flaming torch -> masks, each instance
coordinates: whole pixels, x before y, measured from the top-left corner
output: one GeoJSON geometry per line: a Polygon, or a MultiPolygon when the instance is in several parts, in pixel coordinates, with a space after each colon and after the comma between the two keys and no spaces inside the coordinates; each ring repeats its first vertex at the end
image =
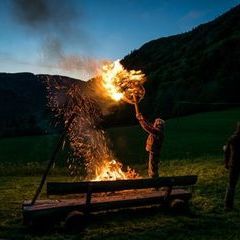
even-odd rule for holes
{"type": "Polygon", "coordinates": [[[137,70],[126,70],[121,64],[119,60],[117,60],[110,64],[104,65],[101,72],[102,84],[108,96],[115,101],[118,101],[122,100],[126,102],[135,106],[135,110],[137,114],[139,113],[138,104],[144,97],[145,93],[145,88],[144,90],[143,84],[146,79],[144,75],[141,70],[135,71],[137,70]]]}

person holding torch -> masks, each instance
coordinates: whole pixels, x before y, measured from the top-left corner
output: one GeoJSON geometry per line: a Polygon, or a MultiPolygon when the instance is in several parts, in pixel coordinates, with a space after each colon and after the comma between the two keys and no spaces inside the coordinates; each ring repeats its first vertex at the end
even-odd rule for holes
{"type": "Polygon", "coordinates": [[[164,138],[164,135],[165,121],[160,118],[156,118],[153,124],[147,121],[139,111],[138,105],[136,100],[135,104],[136,117],[138,120],[142,128],[149,134],[146,143],[146,151],[147,151],[149,155],[148,164],[148,176],[152,178],[156,178],[159,177],[159,169],[160,153],[164,138]]]}
{"type": "Polygon", "coordinates": [[[101,74],[102,84],[105,90],[107,90],[108,94],[113,100],[118,101],[122,100],[127,103],[135,105],[136,116],[139,122],[142,127],[149,135],[147,139],[146,146],[146,150],[149,154],[148,169],[148,173],[149,177],[156,178],[159,176],[158,169],[160,154],[161,149],[164,138],[164,128],[165,122],[160,118],[155,119],[154,123],[152,124],[145,120],[145,119],[139,111],[138,107],[138,103],[144,98],[145,92],[143,85],[146,79],[145,74],[140,70],[128,70],[123,67],[119,60],[118,60],[110,64],[103,66],[101,74]]]}

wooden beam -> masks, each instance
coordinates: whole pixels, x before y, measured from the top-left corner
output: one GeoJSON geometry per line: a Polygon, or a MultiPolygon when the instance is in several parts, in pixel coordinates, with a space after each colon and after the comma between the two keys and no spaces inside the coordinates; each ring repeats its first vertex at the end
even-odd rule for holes
{"type": "Polygon", "coordinates": [[[57,155],[59,151],[62,146],[66,134],[68,129],[71,125],[75,117],[75,113],[70,119],[63,133],[59,139],[51,157],[49,161],[45,171],[43,175],[40,183],[37,189],[31,202],[31,205],[34,205],[42,190],[44,184],[46,180],[48,174],[51,168],[56,160],[57,155]]]}
{"type": "Polygon", "coordinates": [[[75,182],[47,182],[47,195],[61,195],[70,194],[87,193],[90,186],[92,193],[105,192],[110,192],[126,190],[137,189],[157,188],[162,187],[186,186],[194,185],[197,181],[197,175],[190,175],[188,176],[162,177],[154,179],[133,179],[127,180],[105,181],[97,181],[75,182]]]}
{"type": "MultiPolygon", "coordinates": [[[[91,204],[88,210],[90,212],[94,212],[105,211],[124,208],[138,207],[142,207],[150,205],[160,205],[166,203],[165,195],[164,191],[156,191],[140,192],[140,193],[133,191],[132,193],[116,195],[106,196],[93,196],[91,204]]],[[[37,219],[53,219],[54,221],[59,220],[64,220],[70,211],[79,211],[85,213],[86,207],[86,203],[85,198],[79,198],[77,199],[65,199],[60,201],[52,200],[38,200],[35,205],[30,205],[27,201],[23,206],[23,215],[26,222],[33,221],[37,219]]],[[[191,193],[185,190],[181,189],[173,189],[169,196],[168,201],[175,199],[180,199],[186,201],[190,200],[191,196],[191,193]]]]}

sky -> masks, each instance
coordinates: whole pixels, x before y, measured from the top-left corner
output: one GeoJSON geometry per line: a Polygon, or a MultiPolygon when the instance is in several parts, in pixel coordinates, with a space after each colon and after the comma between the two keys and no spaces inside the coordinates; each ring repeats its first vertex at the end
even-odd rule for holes
{"type": "Polygon", "coordinates": [[[123,0],[20,0],[1,0],[0,5],[0,72],[32,72],[37,74],[42,73],[65,75],[81,79],[86,80],[96,73],[94,69],[99,66],[102,60],[114,60],[122,58],[133,50],[137,49],[147,42],[159,38],[177,34],[189,31],[200,24],[210,21],[240,3],[239,1],[233,0],[123,0]],[[34,5],[29,7],[29,2],[34,5]]]}

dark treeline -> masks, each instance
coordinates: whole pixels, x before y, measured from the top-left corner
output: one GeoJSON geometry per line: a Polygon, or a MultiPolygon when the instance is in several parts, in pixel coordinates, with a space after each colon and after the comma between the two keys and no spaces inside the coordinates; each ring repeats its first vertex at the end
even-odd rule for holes
{"type": "Polygon", "coordinates": [[[211,110],[224,108],[240,102],[240,97],[239,90],[240,85],[239,81],[240,75],[240,4],[223,15],[211,22],[199,26],[189,32],[169,37],[162,38],[148,42],[139,49],[133,51],[121,61],[128,69],[140,69],[144,71],[149,81],[145,84],[147,95],[144,100],[143,107],[145,113],[153,117],[162,113],[166,117],[171,117],[177,114],[183,115],[194,112],[211,110]],[[188,107],[186,102],[190,102],[188,107]],[[180,104],[184,101],[184,105],[180,104]],[[194,104],[194,102],[202,104],[194,104]]]}

